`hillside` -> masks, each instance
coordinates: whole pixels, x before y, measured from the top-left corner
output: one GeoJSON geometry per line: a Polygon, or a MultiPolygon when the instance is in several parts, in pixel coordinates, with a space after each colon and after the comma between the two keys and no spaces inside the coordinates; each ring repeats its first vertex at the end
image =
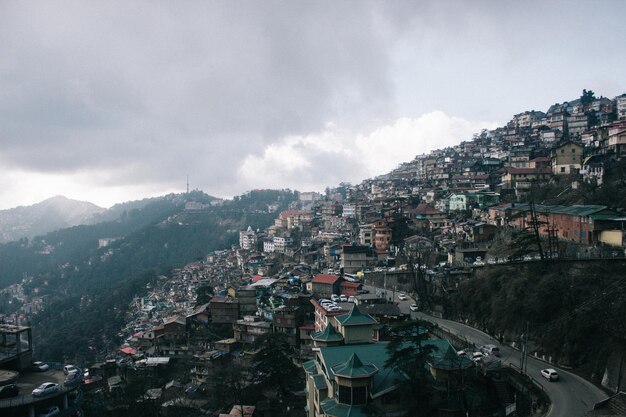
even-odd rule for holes
{"type": "Polygon", "coordinates": [[[37,357],[47,360],[61,360],[78,355],[89,355],[107,346],[117,332],[124,318],[129,301],[159,274],[203,257],[211,251],[229,247],[238,242],[238,231],[250,225],[254,228],[265,228],[274,222],[275,214],[267,212],[266,197],[284,209],[296,197],[291,191],[267,192],[236,199],[219,206],[206,207],[200,210],[185,210],[185,203],[191,200],[196,201],[203,196],[171,195],[150,203],[141,209],[129,211],[117,221],[88,226],[79,226],[54,232],[30,242],[22,241],[0,246],[0,277],[3,287],[20,280],[25,274],[29,276],[23,284],[25,297],[42,297],[45,304],[44,310],[33,317],[32,324],[37,357]],[[98,240],[105,237],[117,238],[104,247],[98,247],[98,240]]]}
{"type": "Polygon", "coordinates": [[[60,229],[87,223],[96,215],[103,213],[105,209],[88,202],[74,200],[61,196],[56,196],[30,206],[22,206],[0,211],[0,243],[18,240],[24,238],[30,238],[60,229]]]}
{"type": "Polygon", "coordinates": [[[461,284],[450,301],[449,316],[468,322],[495,335],[501,335],[505,341],[519,343],[519,336],[529,331],[530,349],[549,356],[562,365],[570,366],[589,377],[601,377],[610,352],[626,338],[626,327],[623,320],[626,315],[626,282],[621,277],[626,266],[624,260],[603,261],[553,262],[538,262],[489,267],[477,271],[474,278],[461,284]]]}

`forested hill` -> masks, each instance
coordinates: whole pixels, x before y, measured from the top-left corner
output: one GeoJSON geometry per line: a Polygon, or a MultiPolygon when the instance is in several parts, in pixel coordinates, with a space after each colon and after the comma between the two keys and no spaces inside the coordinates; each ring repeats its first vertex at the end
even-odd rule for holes
{"type": "Polygon", "coordinates": [[[157,274],[203,257],[211,251],[228,247],[238,242],[238,231],[250,225],[254,228],[265,228],[273,222],[276,214],[267,211],[268,203],[277,203],[281,210],[297,197],[292,191],[267,191],[251,193],[216,206],[206,204],[201,209],[185,210],[187,201],[212,200],[207,195],[171,195],[150,203],[141,209],[128,211],[117,221],[65,229],[28,242],[24,240],[0,247],[0,275],[3,287],[25,275],[32,277],[24,285],[25,293],[43,295],[46,301],[44,310],[35,316],[32,321],[36,355],[44,360],[58,360],[84,353],[90,345],[98,348],[120,329],[129,301],[157,274]],[[104,238],[118,238],[104,247],[98,249],[98,240],[104,238]]]}

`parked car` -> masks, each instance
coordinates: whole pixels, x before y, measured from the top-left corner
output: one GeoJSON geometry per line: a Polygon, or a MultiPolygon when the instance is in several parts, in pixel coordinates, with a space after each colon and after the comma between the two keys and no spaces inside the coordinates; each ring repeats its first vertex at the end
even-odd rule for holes
{"type": "Polygon", "coordinates": [[[459,350],[458,352],[457,350],[457,355],[460,356],[464,357],[467,356],[467,352],[464,350],[459,350]]]}
{"type": "Polygon", "coordinates": [[[32,395],[35,397],[39,397],[48,395],[61,391],[61,387],[56,383],[51,382],[47,382],[40,385],[40,386],[36,388],[32,391],[32,395]]]}
{"type": "Polygon", "coordinates": [[[478,363],[482,361],[482,359],[487,355],[485,355],[481,352],[473,352],[472,355],[471,359],[476,363],[478,363]]]}
{"type": "Polygon", "coordinates": [[[60,410],[58,406],[52,406],[45,408],[39,415],[38,413],[38,417],[52,417],[57,416],[60,414],[60,410]]]}
{"type": "Polygon", "coordinates": [[[18,395],[19,391],[19,389],[17,385],[12,383],[12,384],[5,385],[0,387],[0,398],[8,398],[13,397],[18,395]]]}
{"type": "Polygon", "coordinates": [[[63,368],[64,374],[67,375],[68,375],[73,372],[80,372],[80,369],[77,367],[73,365],[65,365],[63,368]]]}
{"type": "Polygon", "coordinates": [[[336,294],[332,294],[331,296],[331,300],[335,302],[339,301],[340,300],[340,296],[336,294]]]}
{"type": "Polygon", "coordinates": [[[411,304],[409,308],[410,308],[410,310],[414,312],[418,311],[418,307],[417,304],[411,304]]]}
{"type": "Polygon", "coordinates": [[[340,301],[343,302],[347,302],[347,296],[342,294],[343,295],[338,296],[340,297],[340,301]]]}
{"type": "Polygon", "coordinates": [[[49,365],[46,364],[46,363],[39,361],[34,361],[36,362],[32,362],[32,369],[35,371],[39,372],[43,372],[49,370],[49,365]]]}
{"type": "Polygon", "coordinates": [[[559,375],[558,375],[557,371],[551,368],[546,368],[548,369],[543,369],[540,371],[542,376],[546,378],[547,380],[551,381],[555,381],[559,379],[559,375]]]}
{"type": "Polygon", "coordinates": [[[74,372],[70,372],[68,376],[66,377],[64,382],[64,386],[75,386],[79,384],[79,383],[83,381],[83,373],[79,371],[72,371],[74,372]]]}
{"type": "Polygon", "coordinates": [[[356,301],[356,297],[352,296],[349,296],[347,301],[351,303],[356,303],[357,299],[356,301]]]}
{"type": "Polygon", "coordinates": [[[408,297],[404,294],[399,294],[398,297],[399,300],[404,301],[408,299],[408,297]]]}
{"type": "Polygon", "coordinates": [[[491,355],[499,357],[500,355],[500,351],[499,347],[492,344],[488,344],[480,347],[480,351],[483,353],[487,355],[491,355]]]}

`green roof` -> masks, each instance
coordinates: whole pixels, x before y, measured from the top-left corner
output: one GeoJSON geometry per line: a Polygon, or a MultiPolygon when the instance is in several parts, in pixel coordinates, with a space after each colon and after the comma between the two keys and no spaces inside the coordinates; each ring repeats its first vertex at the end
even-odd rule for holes
{"type": "Polygon", "coordinates": [[[380,342],[378,343],[356,344],[331,347],[322,347],[319,352],[319,356],[327,373],[327,379],[333,380],[335,376],[334,370],[340,365],[345,364],[356,354],[360,362],[375,366],[378,370],[373,377],[373,382],[370,395],[375,396],[389,390],[393,389],[399,380],[406,380],[406,376],[398,370],[393,368],[388,368],[384,365],[388,355],[386,349],[389,342],[380,342]]]}
{"type": "MultiPolygon", "coordinates": [[[[535,205],[535,210],[540,213],[552,213],[565,214],[579,216],[586,216],[606,210],[608,206],[600,205],[572,205],[568,206],[560,205],[535,205]]],[[[516,203],[511,209],[523,211],[530,211],[530,205],[523,203],[516,203]]]]}
{"type": "Polygon", "coordinates": [[[328,324],[324,330],[320,332],[315,332],[311,333],[311,338],[316,341],[324,341],[328,342],[337,341],[343,341],[343,336],[335,330],[331,324],[328,324]]]}
{"type": "Polygon", "coordinates": [[[317,362],[314,360],[310,360],[303,363],[303,367],[306,373],[313,373],[317,372],[317,365],[316,367],[317,362]]]}
{"type": "Polygon", "coordinates": [[[370,415],[365,410],[365,406],[352,406],[347,404],[339,403],[336,399],[332,398],[328,398],[320,403],[322,410],[327,415],[335,417],[366,417],[370,415]]]}
{"type": "Polygon", "coordinates": [[[343,326],[362,325],[371,324],[375,324],[378,322],[368,314],[363,314],[360,310],[356,304],[355,304],[350,312],[346,314],[336,316],[336,318],[343,326]]]}
{"type": "Polygon", "coordinates": [[[363,363],[360,359],[356,353],[353,353],[348,360],[344,363],[339,364],[333,367],[334,374],[340,376],[350,378],[369,377],[376,373],[378,369],[376,366],[369,363],[363,363]]]}
{"type": "Polygon", "coordinates": [[[312,375],[313,382],[316,389],[320,390],[321,389],[327,389],[328,387],[326,381],[326,380],[323,375],[319,374],[315,374],[317,375],[312,375]]]}

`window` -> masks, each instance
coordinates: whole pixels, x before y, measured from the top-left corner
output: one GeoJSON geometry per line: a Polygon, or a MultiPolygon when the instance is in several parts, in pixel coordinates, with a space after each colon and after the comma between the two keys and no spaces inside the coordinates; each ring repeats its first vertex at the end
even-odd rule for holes
{"type": "Polygon", "coordinates": [[[565,167],[561,167],[560,170],[561,173],[565,173],[565,169],[567,169],[565,167]]]}

